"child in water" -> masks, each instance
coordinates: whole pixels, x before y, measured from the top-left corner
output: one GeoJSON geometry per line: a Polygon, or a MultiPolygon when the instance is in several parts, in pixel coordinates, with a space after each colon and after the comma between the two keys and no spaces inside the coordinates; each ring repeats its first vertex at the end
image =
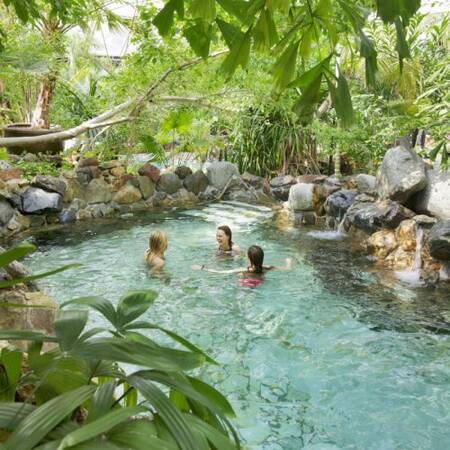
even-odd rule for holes
{"type": "Polygon", "coordinates": [[[232,241],[232,233],[230,228],[226,225],[222,225],[217,228],[216,236],[216,240],[219,246],[217,250],[217,256],[235,256],[239,255],[240,251],[239,246],[232,241]]]}
{"type": "Polygon", "coordinates": [[[165,263],[164,254],[168,246],[168,241],[166,236],[162,231],[157,230],[150,234],[149,241],[149,248],[145,251],[144,256],[145,261],[152,272],[157,272],[163,269],[165,263]]]}
{"type": "Polygon", "coordinates": [[[263,282],[263,276],[265,272],[275,269],[286,270],[290,270],[292,266],[292,258],[286,258],[286,266],[263,266],[264,258],[264,252],[262,248],[253,244],[247,251],[248,267],[228,270],[218,270],[206,268],[205,265],[199,266],[193,266],[193,269],[198,270],[203,270],[212,273],[227,274],[231,274],[235,273],[241,275],[240,284],[249,287],[255,287],[263,282]]]}

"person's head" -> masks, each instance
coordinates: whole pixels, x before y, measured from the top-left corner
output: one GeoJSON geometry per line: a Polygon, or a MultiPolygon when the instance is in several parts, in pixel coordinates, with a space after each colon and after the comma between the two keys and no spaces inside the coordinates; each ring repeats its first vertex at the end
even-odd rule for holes
{"type": "Polygon", "coordinates": [[[168,244],[167,238],[165,234],[159,230],[155,230],[157,231],[152,232],[149,238],[149,243],[150,253],[154,253],[162,256],[167,248],[168,244]]]}
{"type": "Polygon", "coordinates": [[[253,245],[249,247],[247,251],[247,255],[250,265],[254,271],[254,272],[258,273],[262,273],[263,271],[264,252],[262,248],[256,245],[253,245]]]}
{"type": "Polygon", "coordinates": [[[232,250],[232,234],[231,230],[228,226],[224,225],[223,226],[219,226],[217,229],[216,235],[216,239],[220,247],[226,249],[232,250]]]}

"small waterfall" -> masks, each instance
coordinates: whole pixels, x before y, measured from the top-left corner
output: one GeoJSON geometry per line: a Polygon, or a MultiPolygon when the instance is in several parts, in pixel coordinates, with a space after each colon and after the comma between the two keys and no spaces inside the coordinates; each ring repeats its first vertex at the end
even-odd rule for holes
{"type": "Polygon", "coordinates": [[[338,234],[344,235],[346,234],[345,225],[345,221],[347,216],[347,212],[345,212],[343,216],[338,225],[337,230],[338,234]]]}
{"type": "Polygon", "coordinates": [[[424,230],[417,223],[416,234],[416,246],[414,262],[413,271],[420,271],[420,270],[422,266],[422,260],[421,253],[423,244],[423,240],[424,230]]]}

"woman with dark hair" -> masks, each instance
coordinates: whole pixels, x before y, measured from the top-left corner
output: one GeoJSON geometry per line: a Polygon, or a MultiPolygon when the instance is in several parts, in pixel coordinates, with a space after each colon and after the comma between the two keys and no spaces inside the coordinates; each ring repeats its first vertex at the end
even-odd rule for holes
{"type": "Polygon", "coordinates": [[[265,272],[275,269],[284,270],[290,270],[292,266],[292,258],[286,258],[286,266],[263,266],[264,258],[264,252],[262,248],[256,245],[253,245],[248,248],[247,252],[248,266],[245,268],[240,268],[228,270],[219,270],[207,268],[204,265],[191,267],[195,270],[203,270],[211,273],[226,274],[231,274],[235,273],[241,275],[240,284],[249,287],[255,287],[263,282],[263,276],[265,272]]]}
{"type": "Polygon", "coordinates": [[[223,256],[227,255],[234,256],[239,255],[240,251],[239,246],[233,243],[232,238],[232,233],[230,228],[226,225],[222,225],[217,228],[216,236],[216,240],[219,245],[217,252],[217,256],[223,256]]]}

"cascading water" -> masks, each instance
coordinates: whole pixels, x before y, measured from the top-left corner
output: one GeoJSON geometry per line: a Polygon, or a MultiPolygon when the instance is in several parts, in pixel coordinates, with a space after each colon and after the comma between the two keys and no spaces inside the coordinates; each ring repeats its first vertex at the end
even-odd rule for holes
{"type": "Polygon", "coordinates": [[[410,270],[406,270],[400,271],[395,272],[397,278],[404,282],[412,284],[423,284],[420,278],[422,265],[422,258],[421,253],[423,245],[423,241],[424,231],[418,224],[416,227],[416,246],[414,259],[413,266],[410,270]]]}
{"type": "Polygon", "coordinates": [[[421,254],[423,242],[423,233],[424,235],[423,229],[418,225],[417,224],[416,233],[416,247],[415,254],[413,271],[420,271],[420,270],[422,266],[422,259],[421,254]]]}
{"type": "Polygon", "coordinates": [[[338,224],[335,230],[319,231],[312,231],[308,233],[308,235],[318,239],[331,240],[342,240],[346,236],[345,223],[347,213],[345,213],[338,224]]]}

